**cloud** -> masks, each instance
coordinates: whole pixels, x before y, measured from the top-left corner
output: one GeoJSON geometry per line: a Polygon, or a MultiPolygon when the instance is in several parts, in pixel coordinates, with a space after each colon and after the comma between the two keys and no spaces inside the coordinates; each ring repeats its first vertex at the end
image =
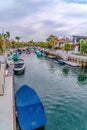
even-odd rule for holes
{"type": "Polygon", "coordinates": [[[21,40],[32,40],[32,39],[36,41],[41,40],[45,40],[51,34],[59,36],[69,35],[70,36],[75,34],[78,35],[87,35],[87,31],[86,33],[87,27],[86,25],[87,21],[87,7],[86,0],[83,1],[83,4],[81,0],[78,0],[78,2],[75,0],[70,1],[68,0],[31,0],[33,1],[25,0],[8,0],[8,2],[5,2],[5,0],[1,0],[0,2],[0,6],[2,5],[3,8],[1,8],[0,13],[0,26],[1,30],[4,29],[5,31],[9,31],[11,34],[11,38],[13,38],[16,36],[20,36],[21,38],[21,40]]]}
{"type": "Polygon", "coordinates": [[[13,4],[15,2],[12,0],[6,0],[8,1],[4,0],[0,0],[0,11],[6,9],[10,8],[13,4]]]}
{"type": "Polygon", "coordinates": [[[70,3],[78,3],[83,4],[87,4],[87,0],[64,0],[65,2],[70,3]]]}

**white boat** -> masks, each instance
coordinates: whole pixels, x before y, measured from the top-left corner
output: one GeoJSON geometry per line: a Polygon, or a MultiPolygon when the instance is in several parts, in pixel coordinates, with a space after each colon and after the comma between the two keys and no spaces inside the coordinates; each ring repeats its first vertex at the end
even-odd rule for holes
{"type": "Polygon", "coordinates": [[[7,58],[7,63],[8,67],[10,67],[14,65],[14,61],[11,56],[7,58]]]}
{"type": "Polygon", "coordinates": [[[25,64],[23,59],[19,59],[15,62],[14,63],[14,68],[13,69],[15,74],[22,74],[25,70],[25,64]]]}

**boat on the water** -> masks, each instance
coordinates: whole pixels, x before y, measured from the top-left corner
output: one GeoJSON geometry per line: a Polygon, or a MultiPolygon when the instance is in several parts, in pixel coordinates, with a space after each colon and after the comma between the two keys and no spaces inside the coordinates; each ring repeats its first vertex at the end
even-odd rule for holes
{"type": "Polygon", "coordinates": [[[55,56],[49,55],[46,56],[51,59],[55,59],[55,56]]]}
{"type": "Polygon", "coordinates": [[[14,62],[14,68],[13,69],[15,74],[22,74],[24,72],[25,68],[25,64],[23,59],[18,59],[18,60],[14,62]]]}
{"type": "Polygon", "coordinates": [[[29,47],[27,48],[26,49],[25,53],[27,54],[31,54],[30,48],[29,47]]]}
{"type": "Polygon", "coordinates": [[[22,50],[21,49],[17,49],[16,52],[18,55],[22,54],[22,50]]]}
{"type": "Polygon", "coordinates": [[[14,53],[12,57],[13,60],[16,61],[18,60],[18,54],[16,53],[14,53]]]}
{"type": "Polygon", "coordinates": [[[31,52],[30,51],[26,51],[26,54],[31,54],[31,52]]]}
{"type": "Polygon", "coordinates": [[[44,108],[35,90],[30,87],[26,85],[23,85],[16,93],[16,108],[17,114],[19,125],[22,130],[31,130],[39,128],[45,125],[46,121],[46,116],[44,110],[44,108]]]}
{"type": "Polygon", "coordinates": [[[14,65],[14,61],[11,56],[9,58],[8,56],[6,63],[7,61],[7,66],[9,67],[13,65],[14,65]]]}
{"type": "Polygon", "coordinates": [[[38,57],[41,57],[42,56],[42,52],[41,51],[37,51],[35,52],[38,57]]]}
{"type": "Polygon", "coordinates": [[[65,62],[63,60],[55,59],[54,61],[62,65],[65,65],[65,62]]]}

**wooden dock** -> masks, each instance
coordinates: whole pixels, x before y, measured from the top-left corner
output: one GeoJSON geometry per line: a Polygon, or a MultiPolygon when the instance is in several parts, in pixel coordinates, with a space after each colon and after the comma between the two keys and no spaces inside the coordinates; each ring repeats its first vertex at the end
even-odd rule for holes
{"type": "Polygon", "coordinates": [[[83,56],[71,54],[69,54],[68,59],[70,62],[78,63],[79,64],[83,67],[87,67],[87,56],[83,56]]]}
{"type": "Polygon", "coordinates": [[[77,67],[81,67],[81,64],[76,63],[68,61],[64,61],[65,63],[66,64],[70,66],[77,67]]]}
{"type": "MultiPolygon", "coordinates": [[[[4,72],[4,90],[3,95],[0,95],[0,130],[16,130],[16,123],[15,108],[14,93],[14,89],[13,86],[14,88],[13,83],[13,75],[8,73],[8,72],[7,70],[5,74],[4,72]]],[[[1,81],[3,79],[0,79],[0,83],[1,81]]]]}

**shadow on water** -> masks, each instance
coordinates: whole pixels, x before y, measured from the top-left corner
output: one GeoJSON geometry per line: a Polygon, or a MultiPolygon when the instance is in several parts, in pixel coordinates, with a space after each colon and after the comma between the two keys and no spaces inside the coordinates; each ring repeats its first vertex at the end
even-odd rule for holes
{"type": "Polygon", "coordinates": [[[43,126],[37,129],[33,129],[36,130],[45,130],[45,126],[43,126]]]}
{"type": "MultiPolygon", "coordinates": [[[[19,125],[18,120],[18,118],[16,118],[16,124],[17,130],[22,130],[19,125]]],[[[42,127],[35,129],[32,130],[45,130],[45,126],[42,126],[42,127]]]]}
{"type": "Polygon", "coordinates": [[[20,76],[25,74],[25,69],[22,73],[18,73],[14,72],[15,77],[16,76],[20,76]]]}

